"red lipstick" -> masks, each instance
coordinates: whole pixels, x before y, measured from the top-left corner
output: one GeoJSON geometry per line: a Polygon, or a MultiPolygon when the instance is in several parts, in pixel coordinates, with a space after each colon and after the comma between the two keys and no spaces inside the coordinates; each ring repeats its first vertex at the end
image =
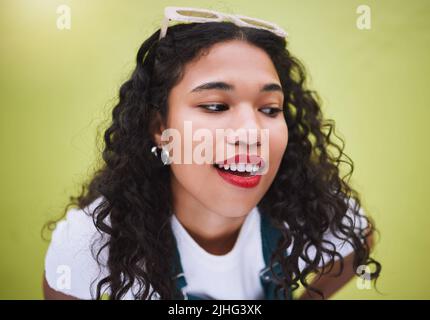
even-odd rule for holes
{"type": "Polygon", "coordinates": [[[264,162],[262,158],[258,156],[254,155],[239,154],[218,163],[214,165],[219,175],[227,182],[233,185],[244,188],[251,188],[256,187],[259,183],[261,179],[261,174],[259,174],[260,170],[264,167],[264,162]],[[223,168],[219,168],[219,165],[227,165],[231,166],[233,163],[234,165],[241,164],[250,165],[257,170],[252,172],[246,171],[233,171],[230,169],[226,170],[223,168]]]}

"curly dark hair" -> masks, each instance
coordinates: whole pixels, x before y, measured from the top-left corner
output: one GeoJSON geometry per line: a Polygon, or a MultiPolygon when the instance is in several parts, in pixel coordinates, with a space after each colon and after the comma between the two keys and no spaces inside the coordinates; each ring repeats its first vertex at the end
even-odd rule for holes
{"type": "Polygon", "coordinates": [[[301,62],[290,54],[285,39],[265,30],[237,26],[229,22],[179,24],[169,27],[166,37],[159,40],[160,29],[156,31],[142,44],[137,53],[136,66],[130,77],[120,88],[118,102],[112,112],[112,120],[104,134],[103,161],[90,180],[83,184],[79,195],[71,197],[66,209],[73,204],[82,209],[102,195],[103,200],[91,214],[96,227],[107,239],[95,256],[98,260],[102,250],[108,250],[108,275],[97,283],[96,298],[100,298],[107,287],[110,292],[110,299],[121,299],[129,289],[137,285],[138,290],[133,290],[136,299],[150,299],[156,292],[160,299],[173,299],[175,295],[175,283],[168,275],[171,271],[175,241],[169,222],[172,212],[172,197],[170,187],[170,170],[148,151],[154,144],[153,131],[155,126],[166,119],[168,109],[167,98],[172,87],[180,81],[186,64],[217,43],[233,40],[241,40],[264,50],[270,57],[276,69],[284,91],[284,112],[289,134],[288,145],[274,181],[258,205],[282,232],[284,236],[271,260],[281,264],[284,275],[278,289],[295,290],[301,285],[322,295],[320,291],[310,285],[306,279],[309,274],[320,272],[320,262],[328,255],[329,260],[325,262],[324,272],[329,272],[335,261],[335,256],[339,258],[343,270],[343,258],[332,243],[322,238],[325,232],[330,231],[337,237],[350,243],[354,249],[354,271],[360,265],[375,266],[369,278],[377,280],[381,269],[380,263],[370,257],[370,249],[366,240],[376,228],[371,219],[362,213],[359,194],[350,186],[349,181],[354,167],[351,159],[345,155],[343,140],[336,135],[334,121],[323,119],[320,98],[315,91],[307,89],[305,68],[301,62]],[[369,227],[358,229],[351,216],[346,215],[349,209],[353,217],[367,220],[369,227]],[[317,251],[314,257],[309,257],[306,249],[313,245],[317,251]],[[299,258],[307,263],[303,270],[299,270],[299,258]],[[292,250],[287,258],[283,254],[292,243],[292,250]],[[355,199],[352,208],[346,199],[355,199]],[[347,166],[346,174],[342,176],[343,165],[347,166]],[[336,137],[340,143],[333,141],[336,137]]]}

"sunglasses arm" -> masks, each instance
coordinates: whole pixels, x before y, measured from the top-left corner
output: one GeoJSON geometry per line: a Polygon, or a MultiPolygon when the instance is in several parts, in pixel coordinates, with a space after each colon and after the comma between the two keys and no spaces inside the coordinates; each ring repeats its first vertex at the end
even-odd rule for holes
{"type": "Polygon", "coordinates": [[[166,36],[168,26],[169,22],[169,18],[165,16],[163,20],[160,32],[159,40],[160,40],[164,37],[166,36]]]}

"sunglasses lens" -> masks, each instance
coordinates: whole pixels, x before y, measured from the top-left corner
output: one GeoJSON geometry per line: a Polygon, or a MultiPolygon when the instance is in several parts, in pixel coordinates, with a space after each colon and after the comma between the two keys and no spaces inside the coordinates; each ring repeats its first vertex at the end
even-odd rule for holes
{"type": "Polygon", "coordinates": [[[209,12],[196,11],[184,10],[177,10],[176,12],[181,15],[190,17],[209,18],[217,18],[218,16],[209,12]]]}
{"type": "Polygon", "coordinates": [[[245,18],[241,18],[241,20],[247,23],[255,26],[260,27],[266,28],[271,30],[275,30],[275,28],[274,27],[270,25],[259,21],[255,21],[250,19],[245,18]]]}

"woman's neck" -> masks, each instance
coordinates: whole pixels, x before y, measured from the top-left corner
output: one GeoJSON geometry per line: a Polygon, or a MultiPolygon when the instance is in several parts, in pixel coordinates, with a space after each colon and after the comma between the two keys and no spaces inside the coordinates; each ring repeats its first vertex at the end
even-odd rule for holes
{"type": "Polygon", "coordinates": [[[236,217],[225,217],[207,208],[198,201],[184,189],[179,186],[175,186],[173,194],[173,205],[175,214],[178,220],[196,242],[206,251],[215,255],[223,255],[231,251],[237,239],[242,225],[247,215],[236,217]]]}

